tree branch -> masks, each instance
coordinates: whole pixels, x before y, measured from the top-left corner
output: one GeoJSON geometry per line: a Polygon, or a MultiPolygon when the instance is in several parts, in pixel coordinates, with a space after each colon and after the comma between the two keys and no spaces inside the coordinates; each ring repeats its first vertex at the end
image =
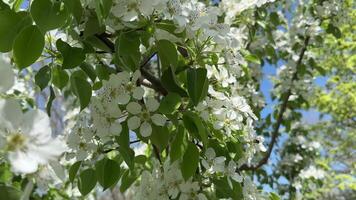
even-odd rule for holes
{"type": "MultiPolygon", "coordinates": [[[[240,167],[239,170],[255,170],[259,168],[263,165],[267,163],[272,152],[274,146],[276,142],[279,135],[279,130],[283,120],[283,116],[287,108],[289,98],[292,93],[291,88],[289,88],[287,92],[285,94],[282,100],[282,102],[280,110],[278,114],[274,128],[272,132],[271,138],[271,142],[269,143],[268,148],[266,154],[257,164],[253,166],[249,166],[245,164],[240,167]]],[[[298,79],[298,67],[302,64],[302,60],[304,56],[308,46],[310,38],[311,37],[307,36],[304,41],[304,44],[299,56],[299,58],[296,64],[296,70],[294,73],[292,78],[292,82],[298,79]]]]}
{"type": "MultiPolygon", "coordinates": [[[[152,59],[156,54],[156,52],[155,52],[152,54],[141,63],[139,68],[143,77],[149,81],[150,81],[152,85],[151,85],[153,89],[160,93],[164,95],[166,95],[168,94],[167,90],[163,87],[160,80],[154,76],[144,68],[152,59]]],[[[113,42],[109,39],[106,37],[108,37],[107,34],[96,34],[95,36],[108,46],[111,50],[111,53],[115,52],[115,46],[113,42]]]]}

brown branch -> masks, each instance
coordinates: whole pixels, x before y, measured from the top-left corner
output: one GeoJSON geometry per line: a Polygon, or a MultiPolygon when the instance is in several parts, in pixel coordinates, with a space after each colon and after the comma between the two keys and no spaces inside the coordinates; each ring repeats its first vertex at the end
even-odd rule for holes
{"type": "MultiPolygon", "coordinates": [[[[149,81],[150,81],[152,85],[151,85],[153,89],[160,93],[164,95],[166,95],[168,94],[167,90],[163,87],[160,80],[154,76],[144,68],[152,59],[156,54],[156,52],[153,53],[141,63],[139,68],[143,77],[149,81]]],[[[111,53],[115,52],[115,46],[113,42],[109,39],[107,38],[107,34],[96,34],[95,36],[108,46],[111,50],[111,53]]]]}
{"type": "MultiPolygon", "coordinates": [[[[263,165],[267,163],[272,152],[274,146],[276,142],[279,135],[279,130],[283,120],[283,116],[285,112],[287,109],[288,104],[288,100],[292,92],[290,87],[287,92],[284,95],[282,102],[281,107],[278,114],[274,128],[272,132],[271,138],[271,142],[269,143],[268,148],[266,154],[257,164],[253,166],[249,166],[245,164],[240,167],[239,170],[255,170],[259,168],[263,165]]],[[[304,56],[308,46],[310,38],[311,37],[307,36],[304,41],[304,45],[300,53],[299,58],[296,64],[296,70],[293,75],[292,79],[292,82],[298,79],[298,67],[302,64],[302,60],[304,56]]]]}

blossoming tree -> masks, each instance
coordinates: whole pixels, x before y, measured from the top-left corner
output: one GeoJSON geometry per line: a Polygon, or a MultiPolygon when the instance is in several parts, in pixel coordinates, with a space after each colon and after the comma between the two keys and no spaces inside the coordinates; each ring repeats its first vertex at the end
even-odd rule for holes
{"type": "MultiPolygon", "coordinates": [[[[321,143],[305,141],[304,134],[297,125],[302,119],[299,109],[306,109],[312,106],[317,107],[313,98],[317,92],[313,79],[326,70],[332,72],[333,64],[325,68],[319,64],[325,61],[316,50],[330,48],[322,45],[325,37],[340,38],[344,29],[338,28],[349,22],[353,2],[349,0],[225,0],[219,1],[173,0],[0,0],[0,199],[177,199],[181,200],[200,199],[261,199],[298,198],[299,187],[292,184],[288,194],[279,194],[278,187],[273,194],[262,190],[258,186],[275,183],[279,175],[283,175],[292,183],[295,179],[284,172],[294,171],[287,166],[299,158],[296,153],[315,155],[321,143]],[[283,151],[281,158],[294,154],[294,160],[279,163],[277,172],[270,176],[266,172],[279,137],[283,133],[289,134],[289,140],[284,147],[300,145],[302,150],[283,151]],[[265,65],[278,67],[271,96],[274,101],[274,110],[265,116],[260,113],[267,108],[264,93],[260,90],[265,65]],[[265,136],[269,141],[264,145],[265,136]]],[[[321,178],[324,172],[312,165],[303,164],[296,169],[300,176],[321,178]]],[[[354,74],[355,59],[351,59],[347,65],[354,74]]]]}

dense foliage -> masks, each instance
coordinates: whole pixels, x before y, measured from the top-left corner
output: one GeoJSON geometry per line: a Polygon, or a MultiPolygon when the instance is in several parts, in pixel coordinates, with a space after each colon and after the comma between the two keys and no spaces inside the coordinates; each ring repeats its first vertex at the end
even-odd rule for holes
{"type": "Polygon", "coordinates": [[[0,200],[27,199],[174,199],[184,200],[243,199],[249,200],[268,199],[356,199],[355,160],[356,123],[355,38],[356,15],[353,0],[189,0],[0,0],[0,200]],[[313,121],[308,116],[311,111],[320,118],[313,121]]]}

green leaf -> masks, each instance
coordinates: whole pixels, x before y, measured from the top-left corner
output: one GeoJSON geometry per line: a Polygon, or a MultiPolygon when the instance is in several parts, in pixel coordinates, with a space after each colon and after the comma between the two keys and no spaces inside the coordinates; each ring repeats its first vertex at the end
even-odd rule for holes
{"type": "Polygon", "coordinates": [[[128,170],[126,170],[123,175],[121,179],[120,191],[123,193],[132,185],[137,178],[138,177],[134,174],[130,172],[132,171],[128,170]]]}
{"type": "Polygon", "coordinates": [[[128,146],[119,146],[119,151],[123,158],[125,162],[128,166],[131,169],[129,170],[134,170],[134,164],[135,152],[128,146]]]}
{"type": "Polygon", "coordinates": [[[0,1],[0,11],[5,10],[10,10],[11,9],[9,5],[5,3],[1,0],[0,1]]]}
{"type": "Polygon", "coordinates": [[[199,162],[199,151],[194,143],[190,142],[189,141],[187,149],[183,157],[183,159],[181,167],[181,171],[184,178],[186,180],[187,180],[194,175],[193,174],[196,172],[199,162]]]}
{"type": "Polygon", "coordinates": [[[44,47],[45,42],[43,34],[40,31],[37,26],[31,25],[21,31],[14,41],[13,48],[14,59],[19,68],[22,69],[29,66],[35,62],[41,55],[44,47]]]}
{"type": "Polygon", "coordinates": [[[86,36],[85,42],[92,46],[93,47],[109,53],[112,52],[112,49],[107,46],[107,44],[105,44],[102,40],[95,36],[88,36],[87,38],[86,36]]]}
{"type": "Polygon", "coordinates": [[[79,177],[78,188],[80,192],[83,196],[87,195],[95,186],[97,181],[96,176],[95,170],[91,169],[87,169],[82,172],[81,172],[79,177]]]}
{"type": "Polygon", "coordinates": [[[67,85],[69,78],[69,77],[66,71],[62,69],[58,66],[54,66],[52,69],[52,82],[57,88],[62,89],[67,85]]]}
{"type": "Polygon", "coordinates": [[[95,16],[97,15],[91,15],[87,18],[89,18],[86,23],[85,25],[84,34],[84,38],[105,32],[105,26],[100,25],[97,17],[95,16]]]}
{"type": "Polygon", "coordinates": [[[192,101],[195,106],[206,97],[208,89],[209,83],[207,76],[207,70],[203,68],[197,68],[199,69],[191,68],[187,70],[187,84],[189,97],[190,97],[192,101]]]}
{"type": "Polygon", "coordinates": [[[80,65],[85,59],[85,54],[83,51],[83,49],[75,47],[72,47],[68,44],[60,39],[58,39],[56,43],[57,49],[60,51],[63,58],[63,62],[62,67],[65,69],[75,68],[75,67],[80,65]]]}
{"type": "Polygon", "coordinates": [[[162,76],[161,79],[162,84],[164,88],[170,92],[176,93],[180,95],[182,97],[187,97],[188,95],[184,89],[179,85],[177,80],[176,79],[175,75],[172,70],[173,69],[169,68],[168,69],[164,71],[162,76]]]}
{"type": "Polygon", "coordinates": [[[152,144],[154,144],[158,149],[161,153],[168,145],[168,143],[170,136],[170,134],[167,126],[162,126],[164,127],[152,125],[153,130],[151,135],[150,137],[152,144]]]}
{"type": "Polygon", "coordinates": [[[52,86],[50,86],[50,95],[46,106],[46,110],[48,115],[51,116],[51,110],[52,104],[55,98],[56,97],[52,86]]]}
{"type": "Polygon", "coordinates": [[[164,114],[170,114],[177,110],[180,107],[181,103],[181,98],[178,94],[170,92],[168,95],[163,98],[160,104],[159,111],[164,114]]]}
{"type": "Polygon", "coordinates": [[[130,144],[130,141],[129,130],[126,122],[123,122],[122,125],[122,130],[120,134],[117,138],[117,142],[119,145],[120,146],[125,148],[129,148],[130,144]]]}
{"type": "Polygon", "coordinates": [[[97,14],[98,19],[100,24],[103,24],[104,21],[108,16],[110,12],[111,8],[113,4],[113,1],[111,0],[96,0],[95,3],[95,10],[97,14]]]}
{"type": "Polygon", "coordinates": [[[92,94],[92,90],[91,86],[85,79],[78,76],[71,76],[70,80],[71,82],[71,89],[73,92],[79,99],[81,110],[82,110],[88,106],[89,105],[92,94]]]}
{"type": "Polygon", "coordinates": [[[180,125],[179,125],[174,138],[171,145],[170,153],[170,157],[171,163],[172,163],[177,160],[181,158],[183,155],[185,148],[184,142],[185,138],[185,131],[184,126],[180,125]]]}
{"type": "Polygon", "coordinates": [[[96,72],[94,68],[91,64],[87,63],[82,63],[80,66],[80,67],[88,76],[91,80],[93,82],[95,82],[97,75],[96,77],[96,72]]]}
{"type": "Polygon", "coordinates": [[[12,175],[10,167],[8,163],[1,163],[0,166],[0,183],[7,183],[11,182],[11,181],[13,177],[13,173],[12,175]]]}
{"type": "Polygon", "coordinates": [[[13,7],[14,10],[17,11],[19,10],[21,6],[24,1],[25,0],[14,0],[13,7]]]}
{"type": "Polygon", "coordinates": [[[261,62],[258,56],[250,54],[247,55],[243,57],[248,61],[252,63],[259,64],[261,64],[261,62]]]}
{"type": "Polygon", "coordinates": [[[34,0],[31,5],[31,7],[30,11],[33,19],[43,32],[44,32],[58,28],[64,26],[66,22],[68,17],[68,13],[65,6],[61,6],[61,1],[41,0],[34,0]]]}
{"type": "Polygon", "coordinates": [[[1,193],[0,199],[5,200],[17,200],[21,199],[21,191],[15,188],[10,186],[0,185],[0,195],[1,193]]]}
{"type": "Polygon", "coordinates": [[[272,192],[271,192],[269,196],[269,199],[272,200],[280,200],[280,197],[276,194],[272,192]]]}
{"type": "Polygon", "coordinates": [[[340,29],[332,24],[333,23],[330,23],[327,28],[326,31],[328,33],[334,35],[335,38],[341,38],[342,34],[340,29]]]}
{"type": "Polygon", "coordinates": [[[167,40],[159,40],[157,43],[158,55],[161,62],[162,70],[163,71],[168,68],[171,67],[172,67],[174,73],[177,67],[178,63],[178,55],[176,47],[173,43],[167,40]]]}
{"type": "Polygon", "coordinates": [[[49,82],[51,78],[51,70],[49,66],[47,65],[43,67],[36,73],[35,78],[35,82],[40,88],[42,90],[46,87],[47,87],[49,82]]]}
{"type": "Polygon", "coordinates": [[[105,158],[96,163],[96,173],[97,179],[99,183],[104,189],[104,190],[116,184],[120,177],[120,166],[116,161],[105,158]]]}
{"type": "Polygon", "coordinates": [[[111,68],[108,66],[104,64],[99,64],[95,66],[96,73],[97,75],[100,80],[109,80],[110,75],[111,71],[111,68]]]}
{"type": "Polygon", "coordinates": [[[69,168],[69,179],[72,183],[73,182],[77,174],[82,162],[80,161],[79,161],[75,163],[69,168]]]}
{"type": "Polygon", "coordinates": [[[135,32],[130,32],[126,33],[121,33],[119,37],[116,41],[115,47],[116,49],[116,55],[115,53],[116,59],[117,59],[122,63],[122,67],[126,70],[131,71],[135,71],[139,67],[141,55],[139,49],[140,43],[140,39],[139,35],[135,32]]]}
{"type": "Polygon", "coordinates": [[[8,52],[12,50],[13,44],[16,37],[24,28],[30,25],[32,21],[30,17],[26,12],[21,12],[15,13],[14,11],[10,10],[1,10],[0,13],[0,52],[8,52]]]}
{"type": "Polygon", "coordinates": [[[216,195],[219,199],[221,198],[244,199],[243,196],[242,188],[241,184],[234,181],[231,181],[233,186],[233,188],[231,188],[228,182],[226,177],[225,177],[221,179],[217,179],[213,180],[214,185],[216,189],[216,195]]]}
{"type": "Polygon", "coordinates": [[[187,111],[183,113],[183,121],[186,128],[191,135],[195,138],[202,141],[204,145],[205,148],[206,144],[207,146],[208,140],[207,132],[203,123],[200,117],[195,113],[188,111],[187,111]]]}
{"type": "Polygon", "coordinates": [[[64,3],[69,12],[73,15],[77,23],[79,24],[81,21],[82,16],[83,12],[83,8],[81,4],[80,0],[64,0],[64,3]]]}

